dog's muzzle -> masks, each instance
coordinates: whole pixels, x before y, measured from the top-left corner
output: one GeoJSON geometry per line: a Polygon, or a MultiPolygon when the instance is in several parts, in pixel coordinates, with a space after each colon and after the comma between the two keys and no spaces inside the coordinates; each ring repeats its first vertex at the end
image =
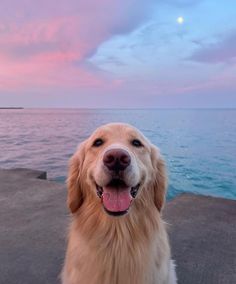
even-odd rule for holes
{"type": "Polygon", "coordinates": [[[103,206],[106,212],[111,215],[119,216],[127,213],[133,200],[137,195],[140,184],[133,186],[127,185],[125,181],[125,177],[127,170],[131,163],[131,158],[129,154],[126,150],[120,149],[110,149],[105,152],[103,158],[103,163],[105,168],[107,172],[111,178],[108,184],[101,186],[97,185],[97,195],[101,198],[103,206]]]}

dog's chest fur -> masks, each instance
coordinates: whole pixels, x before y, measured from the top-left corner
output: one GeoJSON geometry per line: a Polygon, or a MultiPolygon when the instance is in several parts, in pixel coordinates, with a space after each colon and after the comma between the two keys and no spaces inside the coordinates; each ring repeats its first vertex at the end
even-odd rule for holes
{"type": "Polygon", "coordinates": [[[65,265],[62,276],[63,284],[157,284],[164,284],[168,274],[169,254],[169,248],[164,227],[159,218],[157,226],[148,222],[142,227],[135,225],[135,221],[129,222],[120,222],[117,220],[109,225],[97,222],[87,227],[79,223],[74,220],[72,224],[65,265]],[[66,271],[68,266],[71,271],[66,271]],[[90,226],[94,226],[92,231],[90,226]]]}

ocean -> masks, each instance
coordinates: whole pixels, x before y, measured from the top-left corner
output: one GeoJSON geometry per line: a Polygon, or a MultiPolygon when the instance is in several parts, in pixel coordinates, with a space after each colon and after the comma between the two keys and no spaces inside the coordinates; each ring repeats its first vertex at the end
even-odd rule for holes
{"type": "Polygon", "coordinates": [[[67,171],[68,160],[75,150],[78,144],[90,135],[92,131],[102,124],[112,122],[124,122],[132,124],[141,130],[153,143],[159,147],[166,161],[169,179],[168,198],[172,198],[179,194],[186,192],[236,199],[236,109],[190,109],[180,109],[176,110],[170,109],[115,109],[24,109],[20,110],[0,110],[0,168],[16,168],[20,167],[36,169],[47,171],[49,179],[61,182],[65,182],[67,171]]]}

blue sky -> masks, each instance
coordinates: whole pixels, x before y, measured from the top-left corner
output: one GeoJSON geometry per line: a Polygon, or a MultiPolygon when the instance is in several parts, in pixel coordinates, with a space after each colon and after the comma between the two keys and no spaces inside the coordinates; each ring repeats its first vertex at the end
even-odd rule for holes
{"type": "Polygon", "coordinates": [[[231,0],[223,1],[201,0],[162,0],[158,1],[150,0],[111,0],[49,1],[44,0],[31,2],[22,0],[20,5],[16,0],[9,1],[1,0],[0,19],[0,105],[11,106],[22,105],[26,107],[150,107],[158,108],[236,107],[236,1],[231,0]],[[184,23],[179,24],[176,19],[182,15],[184,23]]]}

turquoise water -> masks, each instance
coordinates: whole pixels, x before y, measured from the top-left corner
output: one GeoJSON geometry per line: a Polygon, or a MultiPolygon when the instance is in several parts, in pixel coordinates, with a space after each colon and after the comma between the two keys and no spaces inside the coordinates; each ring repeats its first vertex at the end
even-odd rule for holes
{"type": "Polygon", "coordinates": [[[168,198],[172,197],[183,192],[190,192],[236,199],[236,110],[125,110],[94,110],[38,109],[32,110],[27,109],[23,110],[0,110],[0,168],[23,167],[46,170],[50,179],[64,182],[66,177],[68,159],[76,149],[77,144],[87,137],[98,126],[105,123],[118,121],[130,123],[137,127],[155,144],[161,149],[167,163],[169,178],[169,185],[168,198]]]}

